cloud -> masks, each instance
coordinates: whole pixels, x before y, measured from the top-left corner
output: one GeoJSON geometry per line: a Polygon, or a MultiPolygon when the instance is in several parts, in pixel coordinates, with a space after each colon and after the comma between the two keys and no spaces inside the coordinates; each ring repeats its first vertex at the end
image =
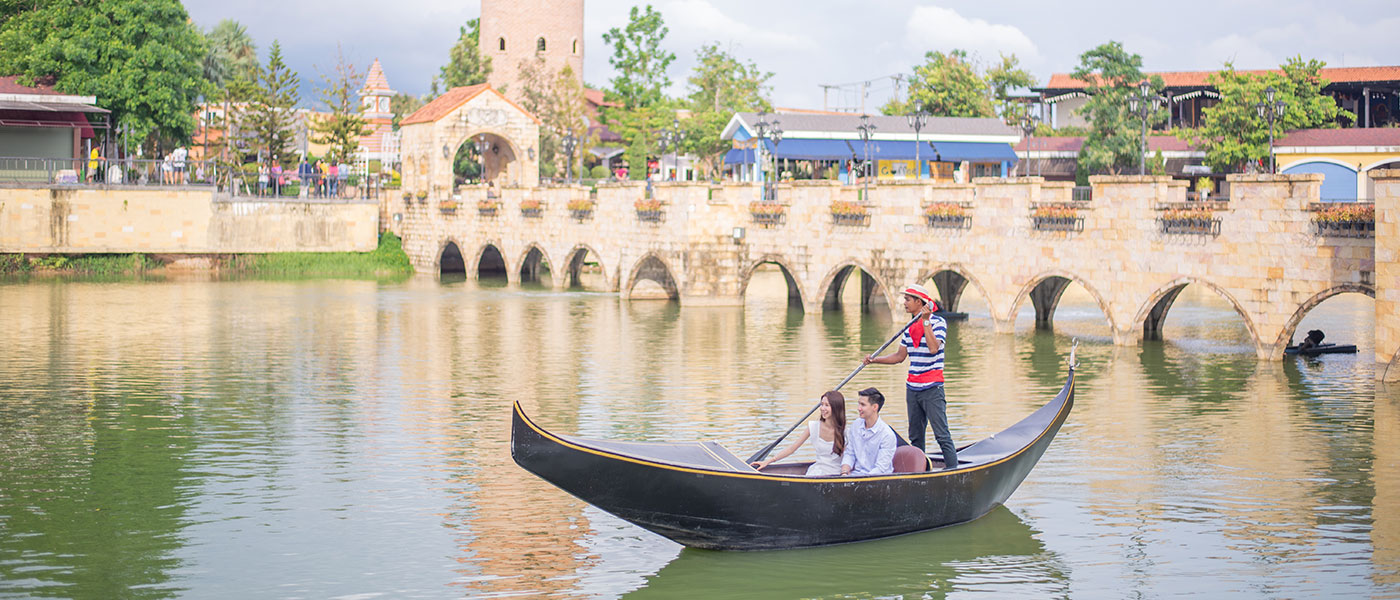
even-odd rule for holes
{"type": "Polygon", "coordinates": [[[706,0],[677,0],[663,5],[662,10],[672,34],[679,41],[701,44],[716,41],[742,41],[744,45],[763,50],[813,50],[817,48],[815,40],[808,36],[801,36],[774,30],[762,30],[748,23],[733,19],[706,0]]]}
{"type": "Polygon", "coordinates": [[[1000,53],[1014,54],[1024,63],[1039,61],[1040,57],[1037,47],[1021,29],[1012,25],[996,24],[981,19],[964,17],[954,10],[935,6],[919,6],[914,9],[906,25],[906,42],[917,51],[963,49],[988,61],[996,59],[1000,53]]]}

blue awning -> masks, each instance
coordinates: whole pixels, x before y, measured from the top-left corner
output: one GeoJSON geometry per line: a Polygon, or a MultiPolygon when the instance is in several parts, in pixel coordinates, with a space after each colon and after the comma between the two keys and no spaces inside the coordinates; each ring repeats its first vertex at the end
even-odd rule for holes
{"type": "Polygon", "coordinates": [[[778,158],[801,160],[850,160],[854,152],[846,140],[834,139],[785,139],[777,144],[775,153],[778,158]]]}
{"type": "Polygon", "coordinates": [[[1018,159],[1010,144],[993,142],[933,142],[932,144],[937,154],[936,160],[955,163],[964,161],[973,162],[1004,162],[1015,163],[1018,159]]]}
{"type": "MultiPolygon", "coordinates": [[[[754,156],[755,150],[751,148],[747,149],[734,148],[725,153],[724,164],[751,164],[755,162],[754,156]]],[[[765,140],[765,146],[770,154],[775,150],[771,140],[765,140]]]]}
{"type": "MultiPolygon", "coordinates": [[[[917,158],[922,161],[934,160],[935,153],[934,149],[929,142],[922,141],[917,143],[913,141],[881,140],[871,140],[870,145],[871,158],[875,160],[915,160],[917,147],[917,158]]],[[[864,144],[859,141],[851,141],[850,143],[858,158],[864,158],[864,144]]]]}

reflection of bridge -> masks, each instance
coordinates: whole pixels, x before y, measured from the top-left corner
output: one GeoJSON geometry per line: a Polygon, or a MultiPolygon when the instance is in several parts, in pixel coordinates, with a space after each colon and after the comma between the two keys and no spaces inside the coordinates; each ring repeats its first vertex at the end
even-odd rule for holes
{"type": "MultiPolygon", "coordinates": [[[[768,262],[781,267],[791,298],[812,313],[839,304],[843,287],[858,273],[863,301],[896,304],[889,290],[908,281],[933,280],[947,310],[955,310],[964,287],[971,284],[987,299],[997,331],[1012,331],[1018,309],[1030,301],[1038,327],[1050,327],[1059,298],[1070,282],[1081,284],[1101,308],[1119,345],[1161,336],[1164,319],[1181,289],[1190,284],[1204,285],[1227,300],[1245,322],[1261,358],[1279,359],[1303,316],[1323,300],[1350,291],[1376,297],[1376,252],[1373,238],[1320,234],[1312,218],[1321,178],[1316,175],[1233,176],[1230,201],[1213,205],[1206,222],[1170,221],[1170,209],[1185,209],[1185,183],[1164,177],[1094,177],[1094,201],[1082,204],[1069,202],[1069,187],[1035,178],[977,180],[975,184],[895,183],[872,189],[867,215],[848,225],[833,224],[832,201],[857,201],[858,189],[824,181],[779,185],[783,214],[772,224],[758,224],[748,205],[759,193],[753,185],[656,184],[655,196],[663,205],[655,221],[643,220],[634,206],[646,193],[640,184],[622,183],[600,186],[590,215],[573,216],[566,205],[589,200],[586,191],[577,188],[507,189],[497,216],[482,216],[476,205],[484,190],[465,190],[461,209],[450,215],[433,199],[405,207],[395,198],[389,211],[402,212],[405,247],[419,270],[437,270],[458,261],[471,278],[484,266],[502,267],[511,281],[534,279],[542,265],[552,268],[556,288],[575,283],[585,260],[601,265],[608,288],[628,297],[639,280],[657,281],[671,297],[687,304],[740,304],[754,269],[768,262]],[[935,202],[967,214],[933,226],[922,210],[935,202]],[[536,216],[526,217],[518,205],[522,200],[540,200],[544,209],[536,216]],[[1034,219],[1053,207],[1060,211],[1057,220],[1034,219]]],[[[1388,361],[1397,349],[1378,339],[1378,350],[1388,361]]],[[[1383,211],[1394,198],[1378,199],[1383,211]]],[[[1378,194],[1398,186],[1377,185],[1378,194]]]]}

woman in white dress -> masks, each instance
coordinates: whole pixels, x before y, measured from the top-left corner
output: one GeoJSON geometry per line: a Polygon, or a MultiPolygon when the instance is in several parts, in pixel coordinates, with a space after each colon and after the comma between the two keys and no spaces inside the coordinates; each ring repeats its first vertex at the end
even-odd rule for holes
{"type": "Polygon", "coordinates": [[[789,456],[809,440],[816,455],[816,461],[807,469],[806,476],[829,476],[840,475],[841,467],[841,457],[846,445],[845,439],[846,419],[843,395],[836,391],[829,391],[822,396],[819,410],[820,420],[809,422],[807,427],[791,445],[767,460],[751,463],[754,468],[761,470],[770,464],[789,456]]]}

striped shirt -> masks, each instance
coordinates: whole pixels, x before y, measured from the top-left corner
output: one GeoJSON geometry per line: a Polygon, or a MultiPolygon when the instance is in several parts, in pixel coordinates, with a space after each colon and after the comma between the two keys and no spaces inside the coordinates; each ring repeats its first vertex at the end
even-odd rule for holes
{"type": "Polygon", "coordinates": [[[946,339],[946,320],[936,315],[931,315],[927,320],[915,323],[901,335],[901,343],[906,349],[910,363],[906,386],[913,390],[925,390],[944,383],[943,369],[944,365],[944,343],[946,339]],[[939,348],[937,352],[930,352],[928,342],[930,328],[932,332],[931,336],[939,341],[939,348]]]}

